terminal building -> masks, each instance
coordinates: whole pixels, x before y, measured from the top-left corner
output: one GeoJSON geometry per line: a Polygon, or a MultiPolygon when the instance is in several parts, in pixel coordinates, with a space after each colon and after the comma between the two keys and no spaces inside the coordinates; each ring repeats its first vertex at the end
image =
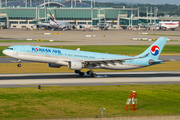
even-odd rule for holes
{"type": "Polygon", "coordinates": [[[5,22],[9,28],[20,28],[25,27],[30,28],[39,21],[44,22],[48,22],[50,15],[49,10],[51,11],[56,21],[57,20],[64,20],[69,21],[71,25],[82,25],[86,27],[87,28],[92,28],[90,27],[96,28],[99,24],[103,23],[107,23],[112,24],[110,28],[114,28],[118,29],[125,28],[128,26],[132,26],[136,27],[139,25],[147,25],[152,24],[159,23],[159,19],[156,17],[140,17],[139,14],[139,8],[116,8],[106,7],[100,8],[84,3],[80,0],[66,0],[66,1],[62,3],[54,2],[36,2],[28,1],[30,2],[24,2],[3,2],[0,7],[0,22],[5,22]]]}

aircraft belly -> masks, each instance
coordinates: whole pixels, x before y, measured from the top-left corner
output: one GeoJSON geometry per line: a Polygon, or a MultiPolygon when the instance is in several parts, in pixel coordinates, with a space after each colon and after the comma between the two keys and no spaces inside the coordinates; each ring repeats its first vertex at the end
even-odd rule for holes
{"type": "Polygon", "coordinates": [[[124,70],[135,69],[143,67],[146,67],[144,65],[132,64],[128,64],[124,63],[122,64],[110,65],[102,67],[105,69],[119,70],[124,70]]]}

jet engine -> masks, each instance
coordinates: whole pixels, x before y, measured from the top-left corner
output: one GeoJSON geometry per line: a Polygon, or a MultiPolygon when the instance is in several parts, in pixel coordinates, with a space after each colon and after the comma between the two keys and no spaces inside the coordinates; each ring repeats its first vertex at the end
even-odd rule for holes
{"type": "Polygon", "coordinates": [[[48,66],[54,68],[60,68],[62,65],[57,64],[53,63],[48,63],[48,66]]]}
{"type": "Polygon", "coordinates": [[[74,61],[70,61],[68,64],[68,68],[72,70],[81,70],[83,66],[82,64],[83,63],[77,60],[72,60],[74,61]]]}

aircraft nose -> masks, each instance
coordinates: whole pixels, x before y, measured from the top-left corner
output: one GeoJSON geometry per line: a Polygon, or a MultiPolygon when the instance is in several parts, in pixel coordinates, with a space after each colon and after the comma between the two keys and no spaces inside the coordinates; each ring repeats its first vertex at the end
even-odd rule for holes
{"type": "Polygon", "coordinates": [[[7,55],[7,50],[3,50],[2,53],[6,55],[7,55]]]}
{"type": "Polygon", "coordinates": [[[3,50],[2,53],[5,54],[5,50],[3,50]]]}

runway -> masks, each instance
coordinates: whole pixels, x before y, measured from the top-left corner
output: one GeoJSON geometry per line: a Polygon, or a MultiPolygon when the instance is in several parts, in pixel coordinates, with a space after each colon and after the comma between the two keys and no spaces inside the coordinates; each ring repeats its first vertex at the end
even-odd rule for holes
{"type": "MultiPolygon", "coordinates": [[[[165,61],[180,61],[180,55],[163,55],[165,56],[160,56],[159,59],[165,61]]],[[[17,59],[15,59],[7,57],[1,57],[0,59],[0,63],[17,63],[17,59]]],[[[27,62],[26,63],[30,61],[23,61],[21,62],[23,63],[27,62]]]]}
{"type": "Polygon", "coordinates": [[[167,71],[163,72],[105,72],[97,73],[98,75],[97,77],[93,78],[87,75],[83,76],[85,77],[80,77],[80,76],[73,73],[48,73],[28,74],[0,74],[0,88],[15,87],[37,87],[38,85],[45,86],[89,86],[110,85],[140,85],[161,84],[180,84],[180,71],[167,71]]]}

